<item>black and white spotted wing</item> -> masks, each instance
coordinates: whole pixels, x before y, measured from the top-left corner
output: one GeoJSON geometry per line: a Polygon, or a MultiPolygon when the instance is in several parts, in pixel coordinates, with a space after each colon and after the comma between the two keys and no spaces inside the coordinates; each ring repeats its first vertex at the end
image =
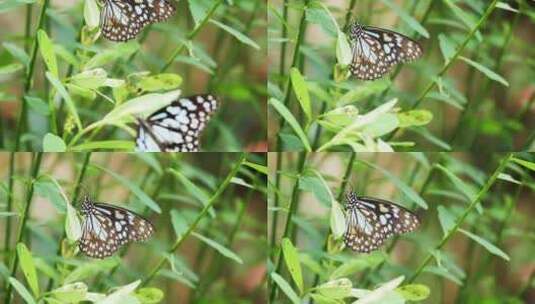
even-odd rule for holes
{"type": "Polygon", "coordinates": [[[100,17],[101,29],[103,36],[108,39],[114,41],[126,41],[134,38],[143,28],[149,24],[166,20],[173,15],[176,9],[174,5],[168,0],[103,0],[104,4],[100,17]]]}
{"type": "Polygon", "coordinates": [[[391,70],[393,66],[399,63],[415,60],[421,56],[423,52],[421,46],[414,40],[401,34],[381,28],[352,24],[349,30],[349,35],[352,48],[353,59],[349,68],[351,73],[359,79],[366,80],[372,80],[380,78],[387,74],[391,70]]]}
{"type": "Polygon", "coordinates": [[[346,196],[347,201],[346,206],[346,231],[344,235],[344,239],[345,245],[355,251],[360,252],[368,253],[375,250],[383,244],[385,240],[391,236],[413,231],[419,226],[419,220],[416,215],[404,208],[391,202],[375,198],[365,197],[359,197],[353,192],[349,192],[346,196]]]}
{"type": "Polygon", "coordinates": [[[149,239],[154,231],[154,227],[150,222],[139,215],[126,209],[109,204],[92,202],[86,195],[81,207],[81,212],[84,217],[82,228],[82,235],[79,241],[79,249],[86,255],[93,258],[104,258],[112,255],[123,245],[129,242],[136,241],[144,241],[149,239]]]}
{"type": "Polygon", "coordinates": [[[199,143],[201,134],[212,115],[218,107],[218,101],[213,95],[196,95],[182,98],[159,110],[145,120],[138,118],[138,132],[136,140],[136,150],[143,152],[195,152],[199,150],[199,143]]]}

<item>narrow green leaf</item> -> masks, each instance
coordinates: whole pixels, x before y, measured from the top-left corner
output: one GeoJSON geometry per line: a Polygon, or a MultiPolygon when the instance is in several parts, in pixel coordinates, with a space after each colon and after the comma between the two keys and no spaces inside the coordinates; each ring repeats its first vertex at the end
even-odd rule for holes
{"type": "Polygon", "coordinates": [[[220,22],[213,19],[211,19],[210,22],[216,25],[233,36],[238,40],[243,43],[254,48],[255,49],[260,50],[260,46],[254,41],[250,38],[246,36],[246,35],[235,29],[220,22]]]}
{"type": "Polygon", "coordinates": [[[171,222],[176,235],[177,240],[178,239],[182,238],[183,234],[188,230],[188,222],[186,218],[182,213],[175,209],[172,209],[170,213],[171,215],[171,222]]]}
{"type": "Polygon", "coordinates": [[[398,15],[402,20],[410,26],[413,30],[417,32],[421,35],[426,38],[430,37],[428,32],[421,24],[402,8],[390,0],[382,0],[382,2],[398,15]]]}
{"type": "Polygon", "coordinates": [[[290,78],[292,83],[292,87],[295,94],[307,119],[307,124],[310,123],[312,116],[312,110],[311,105],[310,98],[306,82],[298,69],[293,66],[290,70],[290,78]]]}
{"type": "Polygon", "coordinates": [[[54,75],[49,72],[46,72],[46,76],[47,78],[55,88],[62,97],[64,100],[70,113],[74,119],[75,122],[77,126],[80,130],[82,129],[82,125],[77,111],[76,105],[75,105],[67,91],[63,85],[54,75]]]}
{"type": "Polygon", "coordinates": [[[66,202],[67,214],[65,222],[65,230],[67,238],[72,243],[80,239],[82,232],[81,225],[75,209],[67,200],[66,202]]]}
{"type": "Polygon", "coordinates": [[[31,109],[37,113],[42,115],[47,117],[50,113],[49,105],[44,101],[41,98],[29,96],[24,96],[24,99],[31,109]]]}
{"type": "Polygon", "coordinates": [[[404,182],[399,179],[399,178],[392,174],[388,171],[374,164],[363,160],[358,161],[364,164],[377,170],[386,177],[399,189],[410,199],[419,206],[424,209],[428,208],[427,204],[420,195],[404,182]]]}
{"type": "Polygon", "coordinates": [[[217,251],[224,256],[240,264],[243,264],[243,260],[235,253],[229,249],[215,241],[195,232],[192,232],[192,235],[196,237],[217,251]]]}
{"type": "Polygon", "coordinates": [[[446,35],[442,33],[438,35],[439,42],[439,46],[443,56],[446,63],[450,61],[453,57],[455,55],[455,51],[456,47],[454,42],[446,35]]]}
{"type": "Polygon", "coordinates": [[[28,249],[24,243],[18,243],[16,247],[17,249],[17,254],[19,258],[21,268],[28,284],[30,287],[35,297],[38,298],[39,296],[39,287],[37,274],[31,253],[28,249]]]}
{"type": "Polygon", "coordinates": [[[2,44],[7,51],[14,57],[19,60],[22,64],[26,66],[29,63],[30,59],[27,53],[21,48],[15,44],[14,43],[6,42],[2,43],[2,44]]]}
{"type": "Polygon", "coordinates": [[[71,77],[70,82],[75,85],[83,88],[92,89],[96,89],[100,87],[104,86],[107,79],[107,73],[104,69],[100,68],[95,68],[95,69],[83,71],[71,77]]]}
{"type": "Polygon", "coordinates": [[[135,292],[135,297],[143,304],[155,304],[159,303],[163,300],[164,296],[164,294],[162,290],[158,288],[152,287],[148,288],[142,288],[135,292]]]}
{"type": "Polygon", "coordinates": [[[343,32],[339,31],[338,33],[336,45],[336,54],[338,63],[344,66],[346,66],[350,64],[352,60],[353,56],[352,50],[347,38],[347,37],[343,32]]]}
{"type": "Polygon", "coordinates": [[[268,174],[268,170],[267,166],[262,165],[246,161],[242,163],[245,164],[243,165],[250,167],[263,174],[266,175],[268,174]]]}
{"type": "Polygon", "coordinates": [[[481,237],[463,229],[459,229],[462,233],[466,235],[478,243],[490,252],[490,253],[500,257],[508,261],[510,260],[509,256],[504,252],[500,249],[485,239],[481,237]]]}
{"type": "Polygon", "coordinates": [[[427,110],[412,110],[405,112],[397,113],[397,117],[399,121],[399,128],[405,128],[413,126],[422,126],[426,125],[432,121],[433,117],[433,113],[427,110]]]}
{"type": "Polygon", "coordinates": [[[513,156],[512,160],[522,166],[530,170],[535,171],[535,163],[521,159],[514,157],[513,156]]]}
{"type": "Polygon", "coordinates": [[[48,133],[44,136],[43,141],[43,151],[46,152],[65,152],[66,150],[66,145],[63,140],[63,139],[51,133],[48,133]]]}
{"type": "Polygon", "coordinates": [[[10,64],[3,66],[0,67],[0,75],[4,75],[14,73],[22,69],[23,69],[24,66],[20,63],[13,63],[11,64],[10,64]]]}
{"type": "Polygon", "coordinates": [[[19,216],[19,213],[15,212],[0,212],[0,217],[18,216],[19,216]]]}
{"type": "Polygon", "coordinates": [[[19,294],[26,302],[28,304],[36,304],[35,300],[34,299],[24,285],[19,282],[16,278],[10,277],[8,280],[9,282],[19,294]]]}
{"type": "Polygon", "coordinates": [[[297,250],[292,243],[290,239],[284,238],[281,242],[282,251],[283,253],[285,262],[289,271],[294,282],[298,288],[301,295],[303,293],[304,287],[302,272],[300,263],[299,258],[299,254],[297,250]]]}
{"type": "Polygon", "coordinates": [[[142,77],[135,83],[135,87],[139,90],[146,91],[144,92],[165,91],[172,90],[177,88],[181,85],[183,80],[181,76],[177,74],[167,73],[153,75],[142,77]]]}
{"type": "Polygon", "coordinates": [[[295,118],[291,113],[286,107],[285,105],[278,100],[274,98],[269,98],[269,102],[277,111],[282,118],[286,120],[286,122],[290,125],[301,141],[305,147],[308,152],[312,150],[309,142],[304,132],[299,124],[295,118]]]}
{"type": "Polygon", "coordinates": [[[485,66],[481,64],[462,56],[459,57],[459,58],[471,65],[478,70],[484,74],[489,78],[502,84],[505,86],[509,86],[509,83],[501,76],[496,73],[485,66]]]}
{"type": "Polygon", "coordinates": [[[88,293],[88,288],[86,284],[82,282],[77,282],[75,283],[67,284],[51,291],[50,294],[51,297],[63,303],[77,303],[82,301],[86,299],[87,291],[88,293]]]}
{"type": "Polygon", "coordinates": [[[409,301],[422,301],[428,298],[430,294],[430,288],[427,286],[423,284],[409,284],[396,288],[396,291],[402,295],[405,300],[409,301]]]}
{"type": "Polygon", "coordinates": [[[435,166],[446,174],[446,175],[458,190],[459,190],[470,200],[468,201],[473,201],[475,200],[477,195],[476,191],[474,187],[470,186],[458,177],[452,172],[447,168],[441,165],[442,164],[438,164],[435,166]]]}
{"type": "Polygon", "coordinates": [[[135,143],[131,140],[106,140],[104,141],[93,141],[80,144],[69,148],[69,151],[77,152],[84,151],[104,150],[125,151],[133,151],[135,148],[135,143]]]}
{"type": "Polygon", "coordinates": [[[455,216],[447,209],[444,206],[440,205],[437,209],[438,213],[439,221],[441,225],[444,235],[445,236],[455,225],[455,216]]]}
{"type": "Polygon", "coordinates": [[[161,213],[161,209],[158,204],[147,195],[138,185],[134,183],[129,179],[122,176],[106,168],[96,165],[92,165],[95,167],[107,173],[113,177],[122,184],[133,192],[136,197],[146,206],[157,213],[161,213]]]}
{"type": "Polygon", "coordinates": [[[97,28],[99,26],[100,18],[100,11],[98,6],[95,0],[85,0],[84,3],[84,15],[85,23],[90,30],[97,28]]]}
{"type": "Polygon", "coordinates": [[[271,276],[273,280],[281,289],[290,300],[293,304],[300,304],[301,302],[299,297],[298,296],[287,281],[282,277],[278,274],[274,272],[272,272],[270,276],[271,276]]]}
{"type": "Polygon", "coordinates": [[[44,30],[40,29],[37,32],[37,36],[39,47],[40,52],[47,67],[51,74],[58,78],[59,78],[58,68],[57,63],[56,56],[53,43],[49,38],[47,34],[44,30]]]}
{"type": "Polygon", "coordinates": [[[346,224],[345,217],[341,207],[339,203],[335,201],[333,201],[331,207],[330,222],[330,226],[334,239],[338,239],[342,237],[345,232],[346,224]]]}
{"type": "MultiPolygon", "coordinates": [[[[172,168],[168,170],[176,176],[179,180],[184,186],[188,192],[194,196],[203,206],[206,206],[209,200],[209,195],[204,191],[200,188],[198,187],[179,171],[172,168]]],[[[215,212],[213,208],[209,208],[209,212],[212,217],[215,217],[215,212]]]]}
{"type": "Polygon", "coordinates": [[[87,70],[102,66],[108,63],[113,62],[121,58],[128,58],[132,54],[138,50],[140,46],[138,42],[134,40],[124,43],[117,44],[111,48],[107,48],[101,52],[97,52],[85,65],[84,70],[87,70]]]}
{"type": "Polygon", "coordinates": [[[115,290],[114,292],[107,296],[97,303],[101,304],[111,304],[126,303],[126,299],[129,295],[133,294],[135,290],[139,285],[141,282],[141,280],[138,280],[132,283],[121,287],[115,290]]]}
{"type": "Polygon", "coordinates": [[[320,294],[329,298],[336,299],[342,299],[350,296],[351,292],[352,284],[350,280],[346,278],[337,279],[321,284],[320,286],[316,287],[316,291],[320,294]]]}

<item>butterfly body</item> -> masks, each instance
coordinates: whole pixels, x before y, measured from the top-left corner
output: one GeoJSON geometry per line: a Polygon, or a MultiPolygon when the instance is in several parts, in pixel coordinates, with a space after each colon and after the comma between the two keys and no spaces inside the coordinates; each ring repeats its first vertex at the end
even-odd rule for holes
{"type": "Polygon", "coordinates": [[[172,3],[167,0],[104,0],[104,6],[101,12],[100,18],[102,33],[104,37],[112,41],[127,41],[134,38],[144,27],[152,23],[164,21],[173,15],[176,9],[172,3]]]}
{"type": "Polygon", "coordinates": [[[374,80],[380,78],[389,73],[393,66],[399,63],[412,61],[420,57],[423,52],[421,46],[414,40],[408,37],[393,31],[375,27],[352,24],[349,30],[349,36],[352,48],[353,59],[349,68],[352,75],[359,79],[366,80],[374,80]]]}
{"type": "Polygon", "coordinates": [[[347,201],[346,206],[346,231],[344,235],[344,244],[353,250],[359,252],[368,253],[378,248],[391,236],[413,231],[419,226],[419,220],[416,215],[403,207],[388,201],[369,197],[359,197],[353,192],[349,192],[346,197],[347,201]]]}
{"type": "Polygon", "coordinates": [[[124,244],[135,241],[145,241],[149,239],[154,231],[154,227],[149,221],[137,214],[129,210],[110,204],[93,202],[86,196],[81,206],[81,212],[84,218],[82,226],[82,236],[79,242],[79,249],[86,255],[93,258],[104,258],[112,255],[124,244]]]}
{"type": "Polygon", "coordinates": [[[218,101],[213,95],[196,95],[182,98],[159,110],[152,114],[145,120],[138,118],[138,131],[136,139],[136,150],[143,152],[195,152],[199,150],[199,141],[203,130],[218,106],[218,101]]]}

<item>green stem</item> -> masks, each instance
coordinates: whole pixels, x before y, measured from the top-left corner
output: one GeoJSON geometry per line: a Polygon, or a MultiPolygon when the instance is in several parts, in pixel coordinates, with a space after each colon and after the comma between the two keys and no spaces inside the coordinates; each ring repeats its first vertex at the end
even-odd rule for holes
{"type": "MultiPolygon", "coordinates": [[[[219,6],[222,2],[222,0],[217,0],[213,5],[204,18],[186,37],[186,40],[192,40],[200,31],[209,20],[219,6]]],[[[174,50],[172,54],[167,60],[163,67],[160,69],[160,73],[164,72],[169,68],[176,58],[182,51],[186,49],[186,44],[182,44],[174,50]]]]}
{"type": "MultiPolygon", "coordinates": [[[[17,231],[16,244],[21,242],[29,215],[29,212],[33,196],[34,190],[34,182],[36,179],[39,172],[40,167],[43,153],[39,152],[35,157],[32,162],[31,175],[31,179],[27,186],[26,193],[26,203],[20,218],[19,226],[17,231]]],[[[18,255],[14,251],[14,256],[11,268],[11,277],[15,277],[18,266],[18,255]]],[[[12,286],[10,283],[7,288],[5,300],[5,304],[10,303],[11,299],[12,286]]]]}
{"type": "MultiPolygon", "coordinates": [[[[280,153],[275,153],[272,155],[276,155],[277,158],[275,174],[275,189],[278,190],[280,189],[281,177],[280,171],[282,163],[282,157],[286,154],[280,153]]],[[[278,212],[273,211],[272,214],[271,235],[271,240],[270,244],[272,249],[275,245],[275,242],[277,233],[278,219],[278,212]]],[[[274,190],[274,200],[273,207],[278,209],[279,205],[279,192],[274,190]]]]}
{"type": "Polygon", "coordinates": [[[30,57],[30,60],[26,70],[23,93],[21,97],[21,106],[20,111],[18,115],[17,122],[14,151],[19,151],[20,149],[21,136],[24,131],[26,127],[27,105],[24,99],[25,95],[30,89],[32,85],[32,78],[34,70],[37,52],[38,45],[37,40],[37,31],[43,27],[43,23],[45,18],[45,12],[50,0],[44,0],[39,16],[37,29],[33,38],[33,44],[30,57]]]}
{"type": "MultiPolygon", "coordinates": [[[[300,56],[300,47],[303,42],[306,30],[306,8],[310,1],[311,0],[305,0],[305,5],[304,3],[303,12],[300,21],[299,26],[299,30],[297,36],[296,47],[295,45],[292,61],[291,67],[296,67],[300,56]]],[[[284,101],[284,104],[287,108],[291,97],[292,86],[289,76],[287,82],[284,101]]],[[[277,141],[275,149],[277,150],[281,150],[281,141],[280,136],[277,136],[277,141]]],[[[282,130],[285,124],[285,119],[281,119],[279,126],[279,132],[282,130]]]]}
{"type": "MultiPolygon", "coordinates": [[[[300,177],[304,170],[306,161],[308,155],[307,152],[302,152],[298,155],[300,155],[297,171],[297,178],[293,188],[291,198],[288,209],[289,209],[286,221],[284,232],[282,238],[285,238],[291,235],[292,229],[292,219],[293,215],[297,210],[297,199],[299,192],[300,177]]],[[[272,280],[271,282],[270,303],[274,303],[274,299],[276,294],[277,286],[272,280]]],[[[277,259],[275,270],[276,273],[280,274],[281,269],[282,265],[281,258],[277,254],[275,258],[277,259]]],[[[274,244],[271,245],[274,246],[274,244]]]]}
{"type": "MultiPolygon", "coordinates": [[[[177,239],[173,245],[167,252],[167,254],[173,254],[176,250],[182,243],[193,231],[197,226],[200,221],[208,212],[212,207],[217,200],[220,195],[224,192],[229,185],[231,180],[238,172],[246,158],[246,154],[242,153],[237,163],[216,191],[212,196],[206,203],[204,207],[197,216],[197,217],[193,222],[188,228],[186,232],[177,239]]],[[[163,266],[168,257],[163,256],[160,260],[145,279],[141,282],[141,286],[146,286],[155,277],[157,273],[163,266]]]]}
{"type": "MultiPolygon", "coordinates": [[[[13,191],[15,175],[14,169],[15,163],[15,153],[11,151],[9,162],[9,175],[7,195],[7,212],[10,212],[12,209],[13,198],[14,194],[13,191]]],[[[9,250],[11,234],[11,217],[8,216],[6,219],[5,234],[5,239],[4,246],[6,255],[5,260],[6,265],[8,264],[9,250]]]]}
{"type": "MultiPolygon", "coordinates": [[[[470,213],[480,202],[494,184],[499,174],[504,171],[508,163],[514,154],[510,153],[501,160],[499,165],[492,175],[490,177],[474,199],[465,210],[456,222],[454,226],[450,229],[446,235],[433,250],[434,251],[440,250],[444,246],[460,227],[463,223],[466,218],[470,213]]],[[[421,273],[427,265],[432,260],[433,256],[432,254],[428,254],[427,256],[407,282],[412,283],[421,273]]]]}
{"type": "Polygon", "coordinates": [[[286,39],[288,35],[288,31],[287,27],[288,23],[288,0],[284,0],[283,5],[283,18],[284,22],[281,24],[282,28],[281,39],[282,40],[279,61],[279,75],[281,78],[281,83],[279,84],[283,85],[283,76],[285,71],[286,61],[287,42],[286,39]]]}

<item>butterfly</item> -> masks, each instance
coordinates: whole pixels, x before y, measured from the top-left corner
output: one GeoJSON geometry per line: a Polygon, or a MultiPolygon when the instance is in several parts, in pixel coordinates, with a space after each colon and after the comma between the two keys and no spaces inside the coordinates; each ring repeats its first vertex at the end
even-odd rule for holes
{"type": "Polygon", "coordinates": [[[199,150],[199,142],[201,134],[207,123],[218,106],[218,101],[213,95],[196,95],[182,98],[159,110],[149,116],[146,120],[137,117],[138,125],[138,130],[136,140],[136,150],[143,152],[195,152],[199,150]]]}
{"type": "Polygon", "coordinates": [[[423,54],[422,47],[414,40],[401,34],[388,30],[380,28],[360,25],[356,23],[350,26],[349,31],[349,37],[351,42],[353,59],[349,67],[350,72],[359,79],[366,80],[372,80],[380,78],[387,74],[392,68],[395,65],[402,62],[407,62],[418,59],[423,54]]]}
{"type": "Polygon", "coordinates": [[[114,205],[103,203],[97,203],[90,200],[86,195],[81,205],[81,212],[84,218],[82,226],[82,235],[79,241],[79,250],[89,257],[101,259],[112,255],[124,244],[134,241],[145,241],[149,239],[154,231],[154,227],[148,220],[129,210],[114,205]]]}
{"type": "Polygon", "coordinates": [[[394,235],[414,231],[419,225],[419,219],[415,214],[401,206],[388,201],[369,197],[359,197],[352,191],[346,194],[346,230],[344,236],[344,241],[345,245],[355,251],[360,252],[368,253],[375,250],[383,244],[386,239],[394,235]]]}
{"type": "Polygon", "coordinates": [[[167,0],[104,0],[104,7],[101,11],[100,18],[100,24],[103,36],[112,41],[126,41],[132,39],[146,26],[153,23],[164,21],[173,15],[176,9],[174,5],[167,0]]]}

